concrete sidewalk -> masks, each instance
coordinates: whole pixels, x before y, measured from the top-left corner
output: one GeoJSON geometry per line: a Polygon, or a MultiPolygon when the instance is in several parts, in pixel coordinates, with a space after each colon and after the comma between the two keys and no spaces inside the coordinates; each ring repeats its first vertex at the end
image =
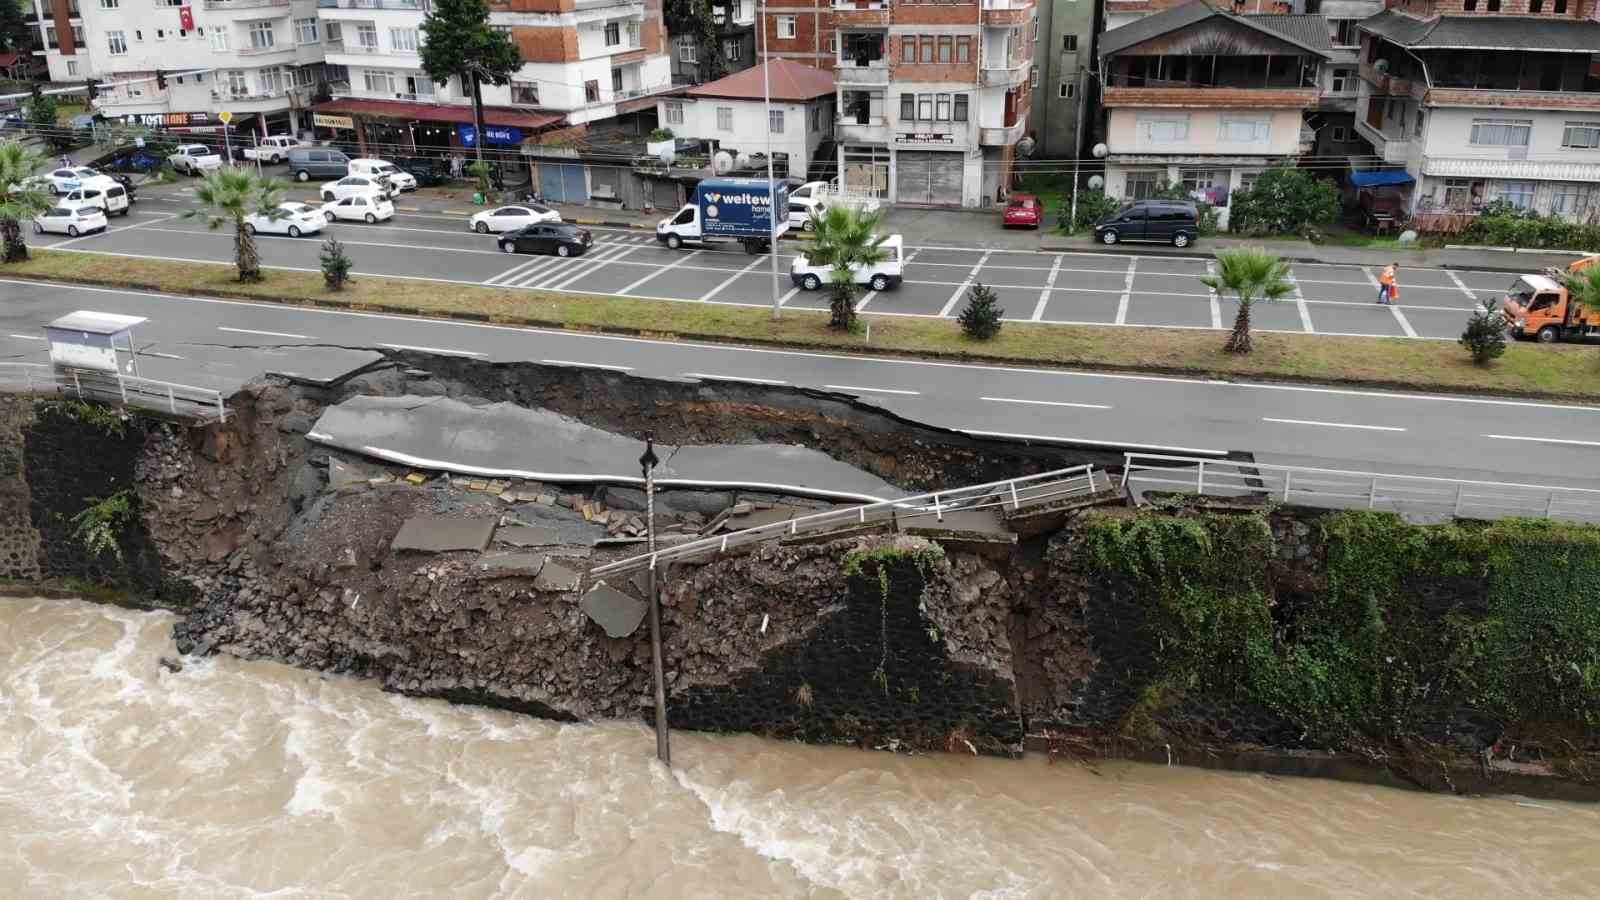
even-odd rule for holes
{"type": "Polygon", "coordinates": [[[1303,239],[1254,239],[1217,236],[1202,239],[1182,250],[1165,245],[1147,244],[1119,244],[1107,247],[1086,236],[1069,236],[1050,233],[1040,239],[1039,250],[1087,253],[1106,252],[1130,255],[1211,259],[1217,251],[1244,247],[1265,248],[1294,263],[1350,265],[1380,268],[1398,260],[1402,267],[1448,269],[1517,273],[1538,272],[1551,267],[1565,267],[1582,254],[1575,251],[1552,251],[1496,249],[1430,249],[1364,248],[1314,244],[1303,239]]]}

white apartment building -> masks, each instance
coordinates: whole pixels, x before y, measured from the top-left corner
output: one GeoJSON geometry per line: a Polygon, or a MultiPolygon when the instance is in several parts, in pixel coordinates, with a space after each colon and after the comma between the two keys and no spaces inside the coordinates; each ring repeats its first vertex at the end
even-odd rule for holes
{"type": "Polygon", "coordinates": [[[658,122],[678,137],[710,140],[729,152],[752,155],[767,153],[770,144],[776,174],[804,178],[821,144],[833,134],[835,85],[832,73],[780,58],[709,83],[688,88],[679,96],[658,100],[658,122]],[[763,66],[770,68],[770,84],[764,85],[763,66]],[[764,98],[771,96],[770,108],[764,98]]]}

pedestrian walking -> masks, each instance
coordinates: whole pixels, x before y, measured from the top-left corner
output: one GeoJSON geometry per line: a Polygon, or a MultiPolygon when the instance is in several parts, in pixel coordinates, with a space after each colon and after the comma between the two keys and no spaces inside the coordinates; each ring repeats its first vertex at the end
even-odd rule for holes
{"type": "Polygon", "coordinates": [[[462,177],[464,165],[464,160],[461,154],[457,153],[450,156],[450,170],[452,178],[458,180],[462,177]]]}
{"type": "Polygon", "coordinates": [[[64,168],[70,168],[73,164],[69,155],[63,154],[60,158],[60,165],[64,168]]]}
{"type": "Polygon", "coordinates": [[[1376,303],[1380,305],[1393,305],[1395,299],[1399,294],[1397,282],[1397,271],[1399,266],[1398,262],[1393,262],[1383,270],[1379,277],[1378,295],[1376,303]]]}

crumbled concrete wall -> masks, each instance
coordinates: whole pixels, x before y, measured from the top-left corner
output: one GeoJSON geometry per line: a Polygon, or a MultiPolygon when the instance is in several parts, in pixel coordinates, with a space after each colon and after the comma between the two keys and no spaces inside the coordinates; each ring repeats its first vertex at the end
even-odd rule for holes
{"type": "Polygon", "coordinates": [[[40,578],[39,556],[41,547],[39,532],[33,526],[31,518],[31,494],[26,477],[24,435],[34,418],[33,403],[28,397],[13,395],[0,395],[0,579],[32,581],[40,578]]]}

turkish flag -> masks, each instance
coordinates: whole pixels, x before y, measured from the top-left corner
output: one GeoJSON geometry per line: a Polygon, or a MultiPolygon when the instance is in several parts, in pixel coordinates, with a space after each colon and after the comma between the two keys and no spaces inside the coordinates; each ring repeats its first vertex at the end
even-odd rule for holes
{"type": "Polygon", "coordinates": [[[179,7],[180,23],[180,29],[186,31],[194,30],[195,29],[192,7],[187,5],[179,7]]]}

